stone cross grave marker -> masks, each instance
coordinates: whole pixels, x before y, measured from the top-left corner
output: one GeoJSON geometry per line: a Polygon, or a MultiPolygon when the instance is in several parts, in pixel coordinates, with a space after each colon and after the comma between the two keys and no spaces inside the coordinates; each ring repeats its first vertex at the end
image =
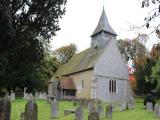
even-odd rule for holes
{"type": "Polygon", "coordinates": [[[75,115],[76,119],[74,120],[84,120],[83,108],[82,107],[78,107],[75,112],[75,115]]]}
{"type": "Polygon", "coordinates": [[[51,117],[53,118],[58,117],[58,111],[59,107],[58,109],[59,106],[57,101],[56,100],[56,99],[52,100],[51,101],[51,117]]]}
{"type": "Polygon", "coordinates": [[[10,120],[11,110],[11,102],[8,100],[10,99],[4,98],[1,100],[0,101],[0,120],[10,120]]]}
{"type": "Polygon", "coordinates": [[[112,119],[113,106],[112,105],[108,105],[106,108],[106,118],[108,119],[112,119]]]}
{"type": "Polygon", "coordinates": [[[24,120],[38,120],[38,107],[35,101],[33,100],[31,100],[26,103],[24,117],[25,115],[24,119],[25,118],[24,120]]]}

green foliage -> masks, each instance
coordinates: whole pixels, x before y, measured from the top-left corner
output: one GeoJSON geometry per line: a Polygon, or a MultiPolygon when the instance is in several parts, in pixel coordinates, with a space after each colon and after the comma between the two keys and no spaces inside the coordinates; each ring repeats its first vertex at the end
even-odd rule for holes
{"type": "Polygon", "coordinates": [[[160,60],[159,58],[156,62],[155,66],[152,67],[152,75],[151,73],[152,82],[156,82],[155,81],[157,82],[156,88],[159,92],[160,88],[160,60]]]}
{"type": "Polygon", "coordinates": [[[0,83],[0,87],[5,87],[13,90],[16,86],[21,87],[26,86],[31,89],[37,87],[39,82],[38,78],[39,76],[37,72],[42,64],[44,59],[44,43],[49,42],[49,38],[54,35],[56,31],[60,29],[58,25],[59,21],[59,18],[61,18],[65,11],[66,0],[1,0],[0,5],[0,83]],[[43,37],[43,40],[39,39],[43,37]]]}
{"type": "Polygon", "coordinates": [[[155,106],[156,102],[155,97],[151,94],[147,94],[145,98],[144,99],[143,104],[144,102],[144,106],[146,106],[147,102],[152,102],[153,106],[155,106]]]}
{"type": "Polygon", "coordinates": [[[44,58],[44,59],[43,63],[38,71],[38,77],[40,81],[40,83],[37,89],[38,90],[43,91],[41,90],[46,90],[48,85],[47,84],[48,81],[52,78],[54,74],[57,70],[59,68],[59,64],[57,58],[52,55],[48,54],[50,53],[45,53],[44,58]]]}
{"type": "Polygon", "coordinates": [[[71,45],[64,46],[55,50],[54,53],[58,60],[60,64],[61,65],[67,63],[72,57],[76,52],[77,50],[77,48],[75,44],[69,44],[71,45]]]}

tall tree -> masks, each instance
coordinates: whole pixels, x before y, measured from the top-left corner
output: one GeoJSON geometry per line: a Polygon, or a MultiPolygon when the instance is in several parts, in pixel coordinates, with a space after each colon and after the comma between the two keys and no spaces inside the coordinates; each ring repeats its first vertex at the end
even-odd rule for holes
{"type": "Polygon", "coordinates": [[[156,86],[156,90],[160,91],[160,60],[159,58],[156,62],[155,66],[152,67],[152,75],[151,73],[152,82],[155,83],[156,82],[157,83],[156,86]]]}
{"type": "Polygon", "coordinates": [[[67,63],[72,57],[75,53],[76,53],[77,49],[75,44],[69,44],[71,45],[64,46],[55,50],[54,53],[58,60],[60,64],[61,65],[67,63]]]}
{"type": "Polygon", "coordinates": [[[65,12],[65,8],[66,0],[1,0],[0,5],[0,68],[2,68],[0,71],[0,81],[4,87],[13,88],[16,86],[21,86],[23,82],[25,86],[26,85],[33,85],[30,83],[36,82],[37,76],[37,70],[42,63],[43,59],[44,48],[43,44],[45,40],[49,43],[51,35],[52,36],[56,34],[54,33],[60,29],[58,25],[60,19],[65,12]],[[44,38],[43,41],[39,38],[44,38]]]}

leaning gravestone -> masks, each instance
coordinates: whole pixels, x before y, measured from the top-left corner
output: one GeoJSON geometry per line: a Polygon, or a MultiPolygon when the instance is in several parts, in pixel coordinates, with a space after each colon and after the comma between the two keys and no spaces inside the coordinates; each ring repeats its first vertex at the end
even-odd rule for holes
{"type": "Polygon", "coordinates": [[[75,115],[76,119],[74,120],[84,120],[83,109],[82,107],[78,107],[75,112],[75,115]]]}
{"type": "Polygon", "coordinates": [[[154,107],[154,109],[155,115],[157,119],[160,119],[160,105],[158,104],[157,103],[154,107]]]}
{"type": "Polygon", "coordinates": [[[38,110],[36,102],[33,100],[31,100],[27,102],[25,108],[24,118],[26,118],[23,120],[38,120],[38,116],[37,113],[38,115],[38,110]]]}
{"type": "Polygon", "coordinates": [[[88,117],[88,120],[99,120],[99,116],[98,112],[94,111],[90,113],[88,117]]]}
{"type": "Polygon", "coordinates": [[[51,117],[53,117],[54,118],[58,116],[58,106],[59,108],[58,103],[56,100],[56,99],[52,100],[51,101],[51,117]]]}
{"type": "Polygon", "coordinates": [[[0,101],[0,120],[10,120],[11,110],[11,102],[8,100],[10,99],[4,98],[1,100],[0,101]]]}
{"type": "Polygon", "coordinates": [[[106,118],[108,119],[112,119],[112,115],[113,109],[112,105],[108,105],[106,108],[106,118]]]}

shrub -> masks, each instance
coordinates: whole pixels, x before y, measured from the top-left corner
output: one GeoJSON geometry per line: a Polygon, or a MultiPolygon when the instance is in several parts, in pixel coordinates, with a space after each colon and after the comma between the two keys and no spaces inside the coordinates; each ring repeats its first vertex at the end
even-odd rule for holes
{"type": "Polygon", "coordinates": [[[153,106],[153,108],[156,103],[155,97],[151,94],[147,94],[145,98],[144,97],[144,102],[143,102],[146,107],[147,102],[152,102],[153,106]]]}

